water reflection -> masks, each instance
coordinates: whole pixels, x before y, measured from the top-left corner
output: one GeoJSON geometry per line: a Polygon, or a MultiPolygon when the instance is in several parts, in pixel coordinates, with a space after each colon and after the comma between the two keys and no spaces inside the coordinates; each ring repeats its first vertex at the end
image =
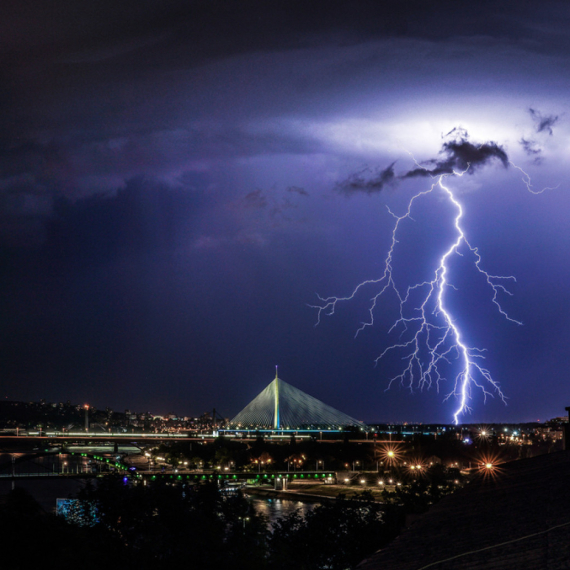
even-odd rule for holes
{"type": "Polygon", "coordinates": [[[301,501],[275,498],[248,497],[249,501],[257,512],[265,516],[270,524],[275,523],[279,518],[284,517],[296,511],[303,517],[315,508],[316,503],[305,503],[301,501]]]}
{"type": "Polygon", "coordinates": [[[29,475],[34,475],[38,476],[60,474],[72,474],[76,475],[85,474],[96,474],[108,469],[106,466],[101,466],[101,463],[80,455],[72,455],[68,453],[53,453],[46,455],[39,455],[21,452],[14,452],[12,453],[0,453],[0,477],[5,477],[29,475]]]}

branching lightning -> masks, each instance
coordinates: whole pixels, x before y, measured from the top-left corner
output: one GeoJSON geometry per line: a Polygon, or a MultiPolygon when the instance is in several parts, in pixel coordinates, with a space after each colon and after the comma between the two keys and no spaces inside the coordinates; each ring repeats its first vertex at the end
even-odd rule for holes
{"type": "Polygon", "coordinates": [[[535,190],[532,184],[532,181],[528,173],[511,161],[509,162],[513,167],[521,172],[522,176],[522,180],[526,187],[529,192],[536,195],[544,192],[548,190],[554,190],[559,188],[560,184],[554,187],[544,187],[539,190],[535,190]]]}
{"type": "MultiPolygon", "coordinates": [[[[482,268],[482,259],[477,248],[470,244],[462,227],[463,208],[444,180],[449,176],[462,176],[469,170],[469,163],[463,172],[452,171],[434,176],[431,187],[414,195],[409,202],[405,213],[399,216],[388,210],[395,220],[391,236],[391,243],[385,259],[383,274],[379,279],[362,281],[347,297],[319,297],[319,305],[312,305],[318,312],[316,326],[320,323],[322,315],[333,315],[339,303],[352,300],[364,287],[375,286],[378,292],[370,299],[369,316],[357,331],[355,336],[374,323],[374,312],[381,297],[391,290],[399,301],[399,316],[388,332],[399,331],[401,341],[386,348],[376,359],[376,364],[388,355],[396,352],[402,356],[403,371],[390,379],[388,388],[395,382],[399,382],[411,390],[428,388],[434,385],[439,390],[441,382],[447,379],[444,374],[445,367],[458,365],[451,360],[459,361],[459,371],[452,379],[453,388],[444,398],[457,397],[459,403],[454,414],[454,423],[459,423],[460,416],[470,410],[469,403],[474,388],[480,390],[484,397],[496,395],[506,403],[502,390],[489,371],[482,364],[485,350],[467,345],[462,333],[448,306],[447,293],[450,288],[454,288],[449,279],[449,261],[454,256],[471,255],[476,270],[485,278],[491,294],[491,300],[504,318],[519,325],[523,323],[510,317],[500,304],[499,297],[503,294],[512,295],[506,286],[507,282],[516,282],[513,276],[492,275],[482,268]],[[439,258],[431,279],[403,288],[394,280],[393,263],[399,236],[406,221],[413,221],[412,212],[417,202],[437,192],[443,194],[456,211],[454,222],[455,235],[448,247],[439,258]]],[[[533,192],[529,177],[519,168],[527,178],[525,184],[533,192]]]]}

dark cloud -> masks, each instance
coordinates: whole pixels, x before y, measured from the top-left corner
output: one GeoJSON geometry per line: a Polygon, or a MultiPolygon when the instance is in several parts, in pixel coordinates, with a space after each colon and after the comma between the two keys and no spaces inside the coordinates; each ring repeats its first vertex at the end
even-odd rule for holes
{"type": "Polygon", "coordinates": [[[467,130],[457,126],[443,137],[454,136],[453,140],[445,141],[439,154],[440,158],[430,159],[419,163],[418,167],[399,175],[394,172],[395,161],[384,169],[378,169],[374,170],[367,168],[351,175],[337,185],[338,190],[345,194],[360,192],[371,194],[379,192],[388,186],[395,186],[399,181],[411,178],[437,176],[459,172],[465,172],[472,174],[478,169],[497,159],[507,168],[509,163],[507,154],[501,146],[492,141],[480,144],[474,144],[469,141],[467,130]]]}
{"type": "MultiPolygon", "coordinates": [[[[508,167],[508,157],[504,149],[499,145],[492,141],[480,144],[474,144],[467,140],[467,131],[461,130],[458,138],[444,143],[440,152],[441,158],[432,159],[422,162],[420,166],[407,172],[399,177],[401,179],[449,174],[466,171],[470,174],[474,173],[476,169],[486,165],[494,159],[498,159],[504,167],[508,167]]],[[[457,134],[452,130],[451,133],[457,134]]]]}
{"type": "Polygon", "coordinates": [[[542,151],[537,141],[529,139],[522,137],[519,141],[519,143],[523,148],[526,154],[531,156],[540,154],[542,151]]]}
{"type": "MultiPolygon", "coordinates": [[[[206,160],[257,154],[319,152],[325,144],[286,132],[280,126],[252,131],[244,126],[252,115],[279,115],[282,106],[289,111],[311,103],[311,89],[335,87],[330,81],[338,75],[325,68],[326,80],[308,70],[299,77],[284,75],[283,84],[264,85],[262,79],[270,69],[264,68],[263,55],[287,51],[293,54],[308,48],[341,48],[389,38],[454,42],[457,36],[499,38],[528,37],[527,14],[533,12],[533,33],[542,37],[537,24],[552,10],[557,12],[557,22],[564,23],[566,11],[563,7],[518,7],[516,17],[506,18],[509,4],[484,2],[459,8],[450,0],[433,4],[422,0],[376,2],[365,0],[353,4],[338,0],[329,2],[277,0],[270,3],[248,0],[235,4],[223,0],[144,2],[102,0],[94,4],[59,0],[57,11],[41,0],[0,3],[0,102],[0,167],[4,176],[32,173],[41,184],[76,197],[114,187],[136,174],[158,177],[186,169],[190,160],[206,160]],[[239,61],[243,55],[261,59],[261,64],[239,61]],[[247,89],[259,85],[259,99],[247,89]]],[[[346,64],[352,74],[355,63],[352,58],[346,64]]],[[[392,58],[388,49],[386,62],[392,58]]]]}
{"type": "Polygon", "coordinates": [[[378,193],[388,186],[393,185],[396,181],[394,169],[395,162],[394,162],[383,170],[366,168],[358,172],[351,175],[345,180],[338,184],[338,190],[347,195],[358,192],[363,192],[369,194],[378,193]]]}
{"type": "Polygon", "coordinates": [[[24,3],[4,2],[0,9],[0,49],[6,53],[22,52],[30,58],[39,56],[69,63],[95,65],[101,62],[109,62],[128,71],[127,64],[143,56],[147,66],[152,66],[168,52],[172,68],[191,62],[198,64],[210,59],[259,50],[292,48],[326,42],[362,42],[374,37],[399,36],[441,39],[478,33],[490,37],[519,37],[522,32],[530,33],[528,21],[536,23],[532,30],[536,36],[542,31],[539,24],[555,13],[561,26],[569,13],[563,2],[553,2],[544,6],[518,5],[514,14],[512,1],[481,0],[475,4],[458,4],[452,0],[441,0],[435,3],[424,0],[387,0],[380,2],[361,0],[351,3],[341,0],[331,0],[325,4],[317,0],[275,0],[269,3],[258,0],[245,0],[235,3],[224,0],[165,0],[161,2],[125,0],[119,4],[110,0],[79,4],[73,0],[59,0],[57,11],[43,0],[30,0],[24,3]]]}
{"type": "Polygon", "coordinates": [[[307,196],[309,195],[307,191],[303,188],[295,186],[290,186],[286,188],[286,192],[296,193],[303,196],[307,196]]]}
{"type": "Polygon", "coordinates": [[[253,208],[258,209],[265,208],[268,204],[267,198],[263,195],[263,191],[261,189],[257,189],[246,194],[242,201],[242,205],[247,208],[253,208]]]}
{"type": "Polygon", "coordinates": [[[76,265],[95,265],[106,263],[118,256],[124,257],[151,254],[155,252],[170,253],[182,246],[200,231],[199,217],[208,208],[207,197],[203,194],[168,185],[163,182],[143,177],[130,178],[117,192],[89,196],[78,200],[61,197],[55,199],[51,217],[46,222],[47,237],[43,250],[48,258],[57,263],[76,265]]]}
{"type": "Polygon", "coordinates": [[[540,164],[542,161],[541,152],[542,154],[542,149],[537,141],[531,139],[527,139],[523,137],[518,141],[525,152],[529,156],[534,157],[533,163],[540,164]]]}
{"type": "MultiPolygon", "coordinates": [[[[287,210],[299,207],[287,196],[282,196],[280,192],[273,188],[270,192],[265,192],[261,189],[257,189],[246,194],[241,201],[241,206],[250,209],[266,209],[269,205],[269,215],[272,217],[282,214],[287,210]]],[[[308,194],[303,188],[293,187],[287,187],[285,191],[303,196],[308,196],[308,194]]]]}
{"type": "Polygon", "coordinates": [[[445,134],[442,134],[442,139],[446,139],[452,136],[461,138],[462,139],[466,139],[469,137],[468,132],[464,127],[458,126],[459,127],[455,127],[445,134]]]}
{"type": "Polygon", "coordinates": [[[535,124],[535,128],[537,133],[546,132],[550,135],[553,135],[552,127],[557,123],[559,119],[559,115],[544,115],[539,111],[533,108],[529,108],[529,112],[535,124]]]}
{"type": "Polygon", "coordinates": [[[31,247],[35,248],[40,246],[44,243],[46,235],[46,225],[53,215],[53,196],[45,187],[37,182],[32,175],[22,174],[23,175],[10,176],[0,181],[0,247],[5,246],[12,248],[31,247]]]}

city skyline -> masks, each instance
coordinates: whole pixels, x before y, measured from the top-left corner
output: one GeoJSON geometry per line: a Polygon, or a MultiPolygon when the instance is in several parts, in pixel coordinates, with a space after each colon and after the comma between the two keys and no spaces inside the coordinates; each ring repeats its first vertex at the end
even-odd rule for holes
{"type": "MultiPolygon", "coordinates": [[[[506,399],[473,393],[472,412],[461,415],[462,423],[543,421],[558,416],[570,400],[570,387],[564,377],[570,365],[569,220],[570,200],[567,163],[570,44],[565,31],[570,9],[560,1],[541,7],[504,2],[459,6],[452,2],[370,3],[247,4],[239,9],[220,3],[100,3],[86,7],[63,1],[58,12],[36,0],[24,6],[0,6],[3,90],[0,138],[0,230],[2,321],[0,394],[3,399],[89,402],[94,405],[196,415],[215,406],[225,418],[234,416],[272,379],[275,364],[286,382],[362,421],[451,423],[458,399],[445,400],[454,377],[423,391],[389,383],[401,364],[396,355],[374,362],[398,338],[389,332],[399,313],[393,297],[380,300],[374,311],[375,324],[355,336],[368,314],[370,294],[337,307],[332,318],[317,315],[319,297],[349,296],[359,282],[381,278],[396,216],[403,216],[413,196],[429,189],[433,181],[417,169],[437,175],[466,169],[464,177],[448,176],[445,181],[463,207],[463,229],[491,275],[512,276],[500,305],[519,325],[504,318],[465,256],[454,259],[452,313],[471,346],[485,349],[485,364],[506,399]]],[[[453,213],[439,193],[417,206],[398,242],[394,277],[400,285],[422,282],[454,233],[453,213]]]]}

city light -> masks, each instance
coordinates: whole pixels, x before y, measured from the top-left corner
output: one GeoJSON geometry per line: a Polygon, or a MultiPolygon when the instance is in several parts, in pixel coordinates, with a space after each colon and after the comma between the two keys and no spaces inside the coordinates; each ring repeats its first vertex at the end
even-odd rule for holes
{"type": "Polygon", "coordinates": [[[485,478],[489,477],[493,479],[499,477],[502,472],[502,468],[499,466],[502,462],[498,454],[485,454],[480,457],[479,462],[479,466],[478,473],[485,478]]]}
{"type": "Polygon", "coordinates": [[[390,442],[382,442],[379,446],[379,454],[381,459],[389,466],[394,465],[401,461],[403,456],[401,444],[390,442]]]}

